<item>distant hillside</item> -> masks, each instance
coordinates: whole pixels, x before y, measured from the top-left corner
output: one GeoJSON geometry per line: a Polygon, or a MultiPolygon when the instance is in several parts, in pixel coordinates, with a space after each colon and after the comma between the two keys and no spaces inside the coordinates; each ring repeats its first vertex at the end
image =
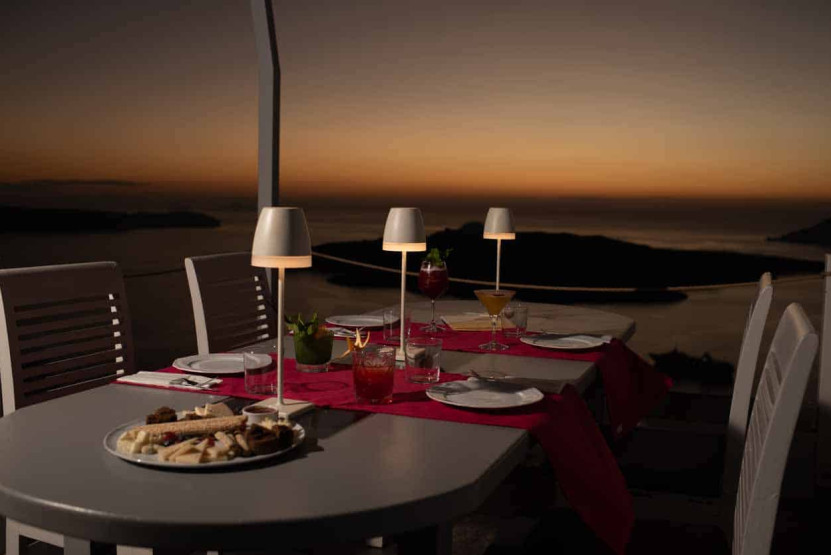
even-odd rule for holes
{"type": "Polygon", "coordinates": [[[117,187],[135,187],[143,184],[140,182],[124,180],[104,179],[89,179],[85,180],[73,179],[42,179],[38,180],[29,180],[13,182],[0,182],[0,187],[13,187],[17,186],[30,187],[60,187],[71,188],[81,185],[85,186],[88,185],[117,187]]]}
{"type": "Polygon", "coordinates": [[[163,212],[116,212],[67,209],[43,209],[12,206],[0,206],[0,233],[20,232],[35,233],[115,232],[146,228],[220,227],[220,220],[201,213],[189,211],[163,212]]]}
{"type": "MultiPolygon", "coordinates": [[[[665,287],[755,281],[767,270],[777,276],[821,271],[822,263],[769,256],[748,255],[717,251],[689,251],[653,248],[599,236],[578,236],[570,233],[518,233],[516,240],[502,242],[502,282],[579,287],[636,287],[636,292],[618,293],[549,292],[522,290],[522,299],[555,302],[606,302],[611,301],[662,302],[684,299],[684,293],[667,291],[665,287]]],[[[469,223],[458,229],[446,229],[428,236],[428,247],[454,248],[447,265],[451,277],[493,281],[495,274],[496,241],[482,239],[482,223],[469,223]]],[[[330,274],[329,281],[350,286],[399,287],[401,279],[395,274],[376,271],[316,258],[314,269],[330,274]]],[[[380,238],[375,240],[323,244],[314,248],[318,252],[393,268],[400,267],[400,254],[382,251],[380,238]]],[[[473,285],[451,284],[451,295],[472,296],[473,285]]],[[[418,272],[423,253],[411,253],[408,257],[408,270],[418,272]]],[[[417,292],[416,279],[410,278],[407,288],[417,292]]]]}
{"type": "Polygon", "coordinates": [[[778,237],[769,238],[770,241],[778,241],[805,244],[813,244],[823,246],[831,246],[831,217],[813,226],[788,233],[778,237]]]}

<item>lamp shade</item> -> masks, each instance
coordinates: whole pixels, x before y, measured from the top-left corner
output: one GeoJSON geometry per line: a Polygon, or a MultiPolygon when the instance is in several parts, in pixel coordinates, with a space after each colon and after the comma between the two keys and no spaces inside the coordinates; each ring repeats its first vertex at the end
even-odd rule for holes
{"type": "Polygon", "coordinates": [[[264,207],[260,213],[253,241],[251,265],[256,267],[279,268],[304,268],[311,267],[312,263],[309,232],[303,210],[295,207],[264,207]]]}
{"type": "Polygon", "coordinates": [[[488,212],[484,226],[483,238],[488,239],[496,239],[511,240],[515,239],[515,231],[513,219],[510,209],[502,207],[491,207],[488,212]]]}
{"type": "Polygon", "coordinates": [[[426,236],[421,212],[419,208],[405,207],[395,207],[390,209],[386,222],[382,247],[384,251],[411,252],[426,251],[426,236]]]}

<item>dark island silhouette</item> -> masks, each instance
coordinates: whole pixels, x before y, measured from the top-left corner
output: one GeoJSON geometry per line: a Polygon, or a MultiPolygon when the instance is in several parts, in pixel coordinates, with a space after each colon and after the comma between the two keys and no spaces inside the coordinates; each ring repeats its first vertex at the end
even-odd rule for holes
{"type": "MultiPolygon", "coordinates": [[[[690,251],[654,248],[600,236],[582,236],[566,233],[517,233],[516,240],[502,242],[501,282],[588,288],[617,287],[636,288],[628,292],[553,291],[519,290],[523,300],[562,303],[585,302],[668,302],[686,299],[685,293],[665,289],[672,286],[701,285],[756,281],[766,270],[777,276],[818,272],[823,268],[820,262],[716,251],[690,251]]],[[[494,281],[495,275],[496,241],[482,239],[482,223],[468,223],[458,229],[447,229],[430,235],[427,242],[428,248],[454,249],[447,262],[450,277],[494,281]]],[[[330,282],[351,287],[400,287],[400,275],[360,267],[316,257],[314,270],[327,274],[330,282]]],[[[400,253],[382,251],[381,238],[372,240],[326,243],[315,247],[316,252],[391,268],[400,268],[400,253]]],[[[472,290],[483,287],[451,282],[449,294],[456,296],[473,297],[472,290]]],[[[425,253],[409,253],[407,270],[417,272],[425,253]]],[[[417,280],[411,276],[407,281],[408,290],[417,292],[417,280]]]]}
{"type": "Polygon", "coordinates": [[[817,224],[806,228],[787,233],[781,236],[768,238],[769,241],[777,241],[804,244],[812,244],[822,246],[831,246],[831,217],[817,224]]]}
{"type": "Polygon", "coordinates": [[[0,206],[0,232],[51,233],[62,233],[117,232],[148,228],[213,228],[221,226],[221,221],[203,213],[188,211],[158,212],[117,212],[69,209],[35,208],[12,206],[0,206]]]}

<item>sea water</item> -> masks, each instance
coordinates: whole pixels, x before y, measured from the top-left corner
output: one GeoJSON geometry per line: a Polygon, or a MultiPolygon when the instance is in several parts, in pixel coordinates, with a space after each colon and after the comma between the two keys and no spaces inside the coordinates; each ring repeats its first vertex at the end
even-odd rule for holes
{"type": "MultiPolygon", "coordinates": [[[[205,203],[196,198],[180,200],[172,205],[164,199],[144,199],[141,210],[187,209],[207,212],[223,221],[220,228],[147,229],[113,233],[45,234],[4,233],[0,235],[0,268],[106,260],[117,260],[125,275],[141,369],[149,370],[196,351],[190,300],[182,262],[187,256],[249,250],[256,222],[256,201],[252,198],[205,203]]],[[[651,246],[692,250],[707,249],[821,260],[825,250],[819,247],[766,241],[770,237],[812,225],[831,216],[831,203],[650,201],[605,201],[601,199],[547,200],[536,205],[512,205],[519,233],[526,231],[570,232],[585,235],[601,235],[651,246]]],[[[387,210],[387,206],[327,206],[319,202],[296,200],[291,203],[305,208],[313,244],[375,238],[382,236],[387,210]]],[[[348,300],[366,299],[381,302],[378,292],[364,297],[355,292],[345,292],[319,278],[313,286],[286,298],[288,302],[300,303],[291,309],[311,309],[327,315],[348,300]]],[[[428,233],[474,221],[483,222],[488,206],[441,202],[420,202],[428,233]]],[[[114,198],[104,207],[100,198],[94,208],[126,211],[134,208],[132,203],[114,198]]],[[[296,293],[306,284],[289,278],[289,285],[296,293]]],[[[80,207],[87,206],[83,198],[75,198],[80,207]]],[[[358,310],[360,303],[354,301],[352,310],[358,310]]],[[[12,204],[7,198],[0,198],[3,203],[12,204]]],[[[409,204],[395,201],[390,204],[409,204]]]]}

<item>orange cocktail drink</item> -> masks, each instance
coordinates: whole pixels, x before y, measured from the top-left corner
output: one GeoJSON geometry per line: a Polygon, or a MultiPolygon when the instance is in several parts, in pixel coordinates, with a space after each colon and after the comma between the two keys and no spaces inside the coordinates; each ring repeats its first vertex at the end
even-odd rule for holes
{"type": "Polygon", "coordinates": [[[508,349],[508,345],[501,344],[496,341],[496,324],[498,315],[508,303],[515,296],[515,291],[499,289],[501,290],[475,290],[474,292],[479,300],[485,307],[491,319],[491,329],[492,333],[490,342],[480,345],[479,348],[491,351],[498,351],[508,349]]]}

